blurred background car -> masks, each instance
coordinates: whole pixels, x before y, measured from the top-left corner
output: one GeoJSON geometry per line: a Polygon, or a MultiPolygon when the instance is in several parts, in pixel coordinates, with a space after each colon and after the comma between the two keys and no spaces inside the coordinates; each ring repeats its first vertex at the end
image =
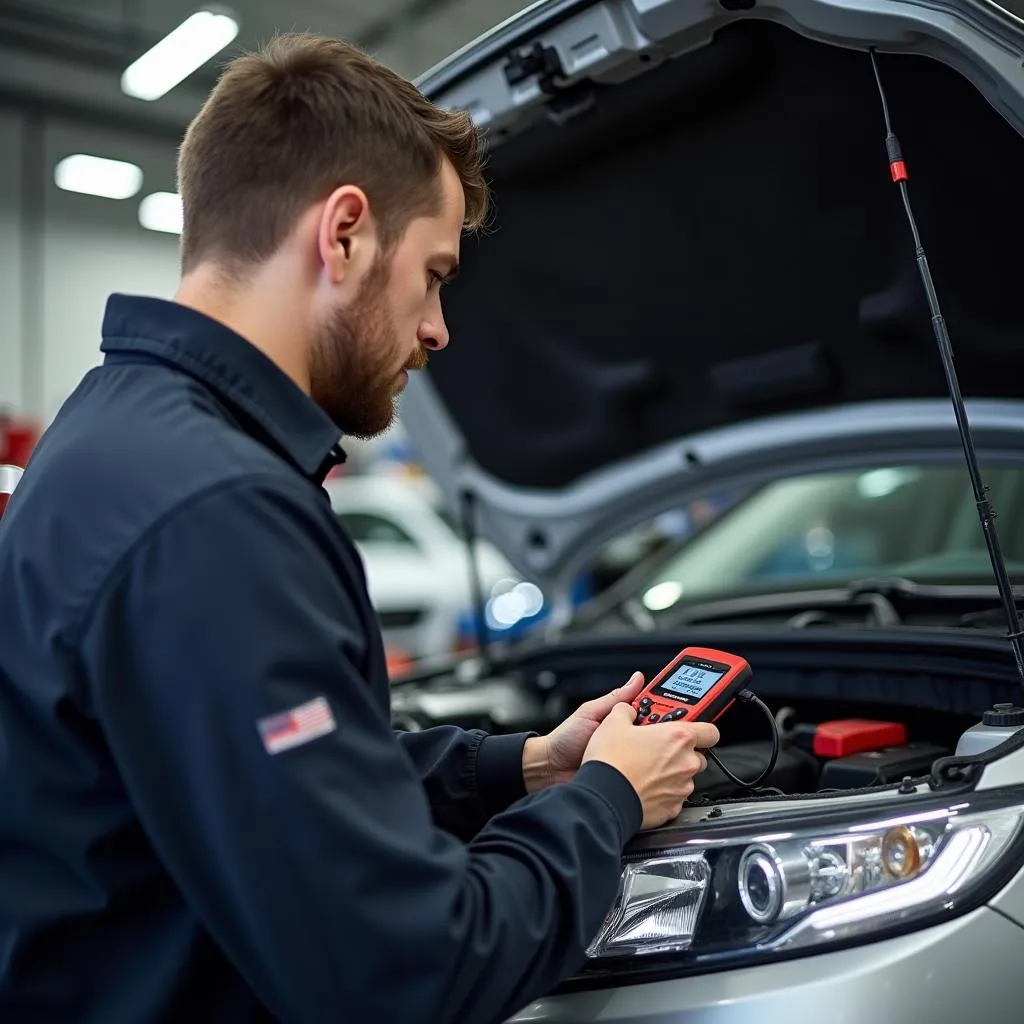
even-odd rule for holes
{"type": "MultiPolygon", "coordinates": [[[[440,509],[439,493],[428,477],[413,475],[333,475],[324,483],[333,509],[361,553],[366,572],[369,593],[379,616],[391,669],[396,673],[422,657],[450,652],[462,646],[462,626],[474,603],[473,572],[477,572],[493,618],[494,601],[505,593],[522,593],[523,581],[496,548],[486,540],[476,540],[476,568],[472,565],[468,545],[440,509]]],[[[540,608],[539,590],[534,599],[540,608]]]]}

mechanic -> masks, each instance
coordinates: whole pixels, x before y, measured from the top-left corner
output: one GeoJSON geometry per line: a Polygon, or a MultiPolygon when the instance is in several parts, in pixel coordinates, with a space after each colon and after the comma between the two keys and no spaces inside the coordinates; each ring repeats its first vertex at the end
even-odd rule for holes
{"type": "Polygon", "coordinates": [[[582,707],[548,735],[490,736],[449,726],[406,734],[391,729],[384,651],[359,556],[333,514],[321,483],[343,456],[340,437],[375,435],[388,426],[407,373],[448,343],[438,290],[456,269],[461,236],[484,223],[489,201],[476,130],[467,115],[436,109],[408,82],[339,40],[293,34],[232,62],[185,135],[179,158],[182,280],[174,300],[112,295],[102,325],[102,364],[87,373],[40,441],[0,528],[0,1020],[89,1022],[218,1021],[488,1022],[503,1019],[577,970],[616,893],[624,844],[643,826],[657,826],[677,814],[719,733],[710,724],[637,729],[630,706],[643,677],[582,707]]]}

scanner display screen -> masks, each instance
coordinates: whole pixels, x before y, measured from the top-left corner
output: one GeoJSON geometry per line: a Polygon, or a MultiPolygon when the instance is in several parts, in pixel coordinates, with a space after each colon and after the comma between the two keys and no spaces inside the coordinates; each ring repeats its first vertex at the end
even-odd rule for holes
{"type": "Polygon", "coordinates": [[[655,690],[667,696],[690,703],[698,703],[715,684],[723,678],[727,670],[711,669],[684,662],[674,672],[659,683],[655,690]]]}

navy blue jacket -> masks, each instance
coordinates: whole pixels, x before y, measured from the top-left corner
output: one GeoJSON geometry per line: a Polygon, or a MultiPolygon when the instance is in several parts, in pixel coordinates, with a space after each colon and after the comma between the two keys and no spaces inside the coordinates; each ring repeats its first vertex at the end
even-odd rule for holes
{"type": "Polygon", "coordinates": [[[606,764],[586,764],[571,783],[526,796],[522,775],[523,735],[493,737],[448,726],[409,735],[392,730],[384,652],[358,553],[333,514],[321,481],[343,457],[337,428],[288,378],[243,338],[199,313],[163,300],[112,296],[104,319],[103,364],[88,373],[44,435],[0,526],[0,1020],[62,1022],[254,1021],[464,1024],[502,1020],[577,969],[615,894],[623,846],[640,826],[641,805],[625,777],[606,764]]]}

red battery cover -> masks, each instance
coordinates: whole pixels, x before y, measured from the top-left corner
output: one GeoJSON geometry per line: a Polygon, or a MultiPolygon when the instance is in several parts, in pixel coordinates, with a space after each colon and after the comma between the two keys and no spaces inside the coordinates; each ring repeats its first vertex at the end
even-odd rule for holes
{"type": "Polygon", "coordinates": [[[825,722],[818,725],[814,736],[813,751],[817,757],[838,758],[870,750],[903,745],[907,743],[906,726],[900,723],[850,718],[825,722]]]}

